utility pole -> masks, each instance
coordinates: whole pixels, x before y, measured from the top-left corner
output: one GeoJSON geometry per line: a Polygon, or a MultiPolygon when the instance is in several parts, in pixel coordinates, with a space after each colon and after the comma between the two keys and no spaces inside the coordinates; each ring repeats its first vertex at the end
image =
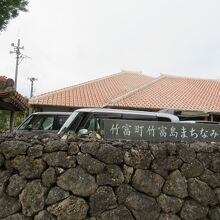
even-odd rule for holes
{"type": "Polygon", "coordinates": [[[20,44],[20,40],[19,38],[16,46],[13,42],[11,45],[13,47],[13,51],[10,51],[10,55],[11,54],[15,53],[16,55],[16,60],[15,75],[15,80],[14,89],[17,90],[17,83],[18,71],[18,67],[23,58],[25,58],[23,54],[21,54],[20,50],[23,50],[24,48],[24,46],[21,47],[20,44]]]}
{"type": "Polygon", "coordinates": [[[38,80],[36,79],[38,78],[31,77],[27,78],[31,81],[31,87],[30,98],[33,97],[33,87],[34,81],[38,80]]]}
{"type": "MultiPolygon", "coordinates": [[[[24,46],[21,47],[20,44],[20,40],[19,38],[16,46],[13,42],[11,45],[13,47],[13,51],[10,51],[10,55],[11,54],[15,53],[16,55],[16,62],[15,73],[15,77],[14,82],[15,80],[14,87],[15,91],[17,91],[17,83],[18,73],[18,69],[19,65],[24,58],[26,58],[26,56],[25,56],[19,51],[24,49],[24,46]]],[[[12,132],[13,130],[15,118],[15,111],[11,111],[10,118],[10,131],[12,132]]]]}

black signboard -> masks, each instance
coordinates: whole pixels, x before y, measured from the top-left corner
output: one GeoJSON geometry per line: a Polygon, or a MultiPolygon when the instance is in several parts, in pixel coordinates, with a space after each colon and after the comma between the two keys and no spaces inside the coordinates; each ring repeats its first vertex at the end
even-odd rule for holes
{"type": "Polygon", "coordinates": [[[193,141],[210,142],[220,142],[220,125],[212,124],[207,124],[185,123],[177,123],[165,122],[149,121],[127,120],[103,119],[104,135],[104,139],[114,139],[135,140],[161,141],[160,142],[166,141],[170,141],[175,142],[180,141],[195,142],[193,141]]]}

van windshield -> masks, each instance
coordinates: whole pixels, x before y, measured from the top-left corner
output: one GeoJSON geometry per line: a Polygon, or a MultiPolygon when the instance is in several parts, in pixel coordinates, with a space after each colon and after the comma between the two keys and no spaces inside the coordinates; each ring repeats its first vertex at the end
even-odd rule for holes
{"type": "Polygon", "coordinates": [[[59,131],[58,134],[64,134],[67,130],[70,131],[75,132],[77,127],[78,127],[78,126],[82,119],[83,118],[78,116],[80,116],[79,112],[75,111],[74,111],[69,117],[63,125],[59,131]]]}
{"type": "Polygon", "coordinates": [[[25,130],[27,128],[34,116],[32,115],[26,119],[18,128],[20,130],[25,130]]]}

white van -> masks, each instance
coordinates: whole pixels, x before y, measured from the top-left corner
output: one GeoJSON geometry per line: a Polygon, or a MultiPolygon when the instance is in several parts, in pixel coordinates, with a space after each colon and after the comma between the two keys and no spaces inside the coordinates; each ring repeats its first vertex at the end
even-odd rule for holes
{"type": "Polygon", "coordinates": [[[19,126],[18,127],[15,132],[19,134],[39,134],[47,132],[52,133],[57,133],[67,119],[71,114],[71,112],[36,112],[34,113],[33,113],[22,122],[23,123],[19,126]]]}

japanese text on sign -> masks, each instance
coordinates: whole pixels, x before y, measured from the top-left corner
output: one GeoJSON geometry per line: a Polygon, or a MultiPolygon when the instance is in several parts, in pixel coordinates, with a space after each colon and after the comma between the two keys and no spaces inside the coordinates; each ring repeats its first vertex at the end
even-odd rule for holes
{"type": "Polygon", "coordinates": [[[163,122],[149,121],[122,120],[114,120],[106,119],[104,122],[105,137],[110,138],[127,139],[142,140],[155,140],[166,141],[164,140],[173,141],[178,141],[182,140],[189,141],[203,141],[207,142],[216,141],[214,142],[220,141],[220,125],[204,124],[180,123],[163,122]]]}

